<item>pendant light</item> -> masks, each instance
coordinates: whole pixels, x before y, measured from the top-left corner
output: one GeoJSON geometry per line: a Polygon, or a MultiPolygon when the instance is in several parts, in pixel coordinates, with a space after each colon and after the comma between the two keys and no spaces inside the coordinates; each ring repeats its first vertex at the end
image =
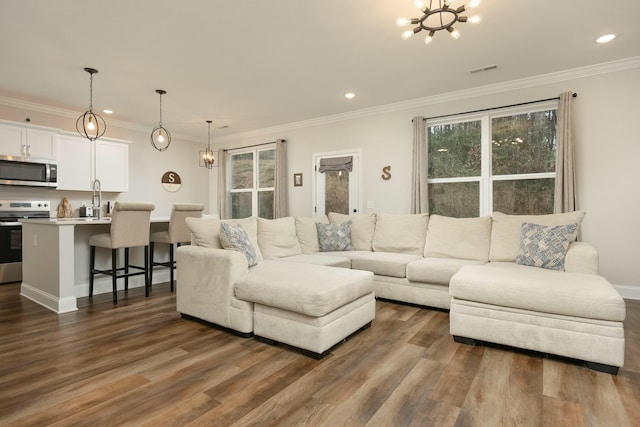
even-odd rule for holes
{"type": "Polygon", "coordinates": [[[214,154],[210,147],[210,132],[212,120],[207,120],[208,128],[208,144],[206,149],[203,154],[203,158],[204,166],[209,169],[212,169],[213,166],[215,161],[214,154]]]}
{"type": "Polygon", "coordinates": [[[96,114],[92,110],[92,89],[93,75],[98,73],[98,70],[91,68],[84,68],[85,71],[90,74],[90,97],[89,110],[87,111],[78,118],[76,124],[76,129],[81,136],[85,137],[91,141],[94,141],[104,135],[106,128],[106,124],[103,118],[96,114]]]}
{"type": "Polygon", "coordinates": [[[161,152],[167,150],[171,142],[171,134],[167,129],[163,127],[162,122],[162,96],[167,92],[161,89],[157,89],[156,91],[160,96],[160,115],[159,124],[152,131],[150,139],[152,144],[154,148],[161,152]]]}

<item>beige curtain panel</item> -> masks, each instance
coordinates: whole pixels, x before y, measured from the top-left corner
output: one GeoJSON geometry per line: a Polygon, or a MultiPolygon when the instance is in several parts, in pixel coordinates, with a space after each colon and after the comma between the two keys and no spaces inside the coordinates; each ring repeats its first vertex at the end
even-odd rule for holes
{"type": "Polygon", "coordinates": [[[428,170],[427,141],[425,121],[423,117],[413,117],[413,155],[412,172],[411,195],[411,213],[415,214],[420,213],[428,213],[429,209],[427,179],[428,170]]]}
{"type": "Polygon", "coordinates": [[[556,176],[554,198],[554,213],[571,212],[577,210],[577,194],[576,187],[575,166],[574,143],[572,137],[572,104],[573,92],[560,93],[558,108],[557,135],[556,176]]]}
{"type": "Polygon", "coordinates": [[[287,178],[287,166],[286,145],[286,141],[282,139],[276,139],[276,160],[275,171],[274,194],[274,219],[288,216],[287,178]]]}
{"type": "Polygon", "coordinates": [[[228,210],[228,199],[229,195],[227,191],[227,187],[226,178],[227,174],[226,165],[226,158],[227,154],[226,150],[219,150],[218,185],[218,213],[220,219],[226,219],[229,217],[228,210]]]}

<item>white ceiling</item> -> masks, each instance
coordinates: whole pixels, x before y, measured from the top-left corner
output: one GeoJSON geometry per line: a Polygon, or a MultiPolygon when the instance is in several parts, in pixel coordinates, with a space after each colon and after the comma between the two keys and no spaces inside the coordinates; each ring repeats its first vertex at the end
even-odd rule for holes
{"type": "MultiPolygon", "coordinates": [[[[206,119],[212,119],[214,127],[229,125],[228,129],[214,129],[213,137],[270,127],[496,83],[632,57],[640,55],[640,2],[636,0],[609,2],[590,0],[484,0],[475,12],[483,16],[482,24],[457,24],[463,36],[455,42],[445,32],[438,32],[430,46],[423,44],[423,34],[403,42],[394,20],[399,16],[416,17],[420,15],[411,0],[83,0],[0,0],[0,95],[81,113],[88,108],[89,76],[82,68],[91,67],[100,70],[94,79],[94,111],[110,108],[115,114],[104,118],[153,128],[158,122],[159,100],[156,89],[168,91],[163,97],[163,124],[176,135],[195,140],[206,139],[206,119]],[[619,36],[609,45],[596,45],[595,37],[613,32],[619,36]],[[498,70],[469,75],[468,70],[497,63],[498,70]],[[353,101],[343,98],[348,90],[357,93],[353,101]]],[[[456,7],[467,1],[459,0],[451,2],[456,7]]]]}

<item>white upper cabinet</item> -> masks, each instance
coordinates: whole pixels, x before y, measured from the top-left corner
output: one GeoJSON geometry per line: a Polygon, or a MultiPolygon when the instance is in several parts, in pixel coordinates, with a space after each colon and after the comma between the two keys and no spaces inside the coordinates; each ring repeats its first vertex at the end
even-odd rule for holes
{"type": "Polygon", "coordinates": [[[128,142],[102,138],[92,141],[77,135],[60,135],[57,146],[58,172],[58,190],[92,191],[92,185],[95,178],[100,181],[101,192],[128,192],[129,168],[128,150],[129,146],[128,142]]]}
{"type": "Polygon", "coordinates": [[[8,155],[22,157],[29,157],[47,159],[53,159],[56,155],[56,144],[58,131],[54,129],[41,128],[37,127],[30,127],[9,122],[0,122],[0,155],[8,155]]]}
{"type": "Polygon", "coordinates": [[[58,139],[57,147],[58,173],[57,177],[58,181],[57,189],[65,190],[91,191],[91,186],[93,177],[92,172],[92,142],[87,139],[78,136],[60,135],[58,139]]]}

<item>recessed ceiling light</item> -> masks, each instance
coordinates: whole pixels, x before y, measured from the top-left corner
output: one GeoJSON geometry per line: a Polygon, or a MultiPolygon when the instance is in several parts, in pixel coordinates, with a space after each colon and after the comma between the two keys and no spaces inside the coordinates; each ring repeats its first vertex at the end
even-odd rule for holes
{"type": "Polygon", "coordinates": [[[616,38],[616,35],[614,34],[608,34],[598,37],[596,40],[596,42],[602,44],[607,43],[611,41],[616,38]]]}
{"type": "Polygon", "coordinates": [[[355,97],[355,93],[349,92],[349,93],[344,94],[345,98],[349,99],[353,99],[355,97]]]}
{"type": "Polygon", "coordinates": [[[109,109],[105,109],[104,108],[103,113],[108,114],[108,115],[113,114],[113,111],[109,109]]]}

